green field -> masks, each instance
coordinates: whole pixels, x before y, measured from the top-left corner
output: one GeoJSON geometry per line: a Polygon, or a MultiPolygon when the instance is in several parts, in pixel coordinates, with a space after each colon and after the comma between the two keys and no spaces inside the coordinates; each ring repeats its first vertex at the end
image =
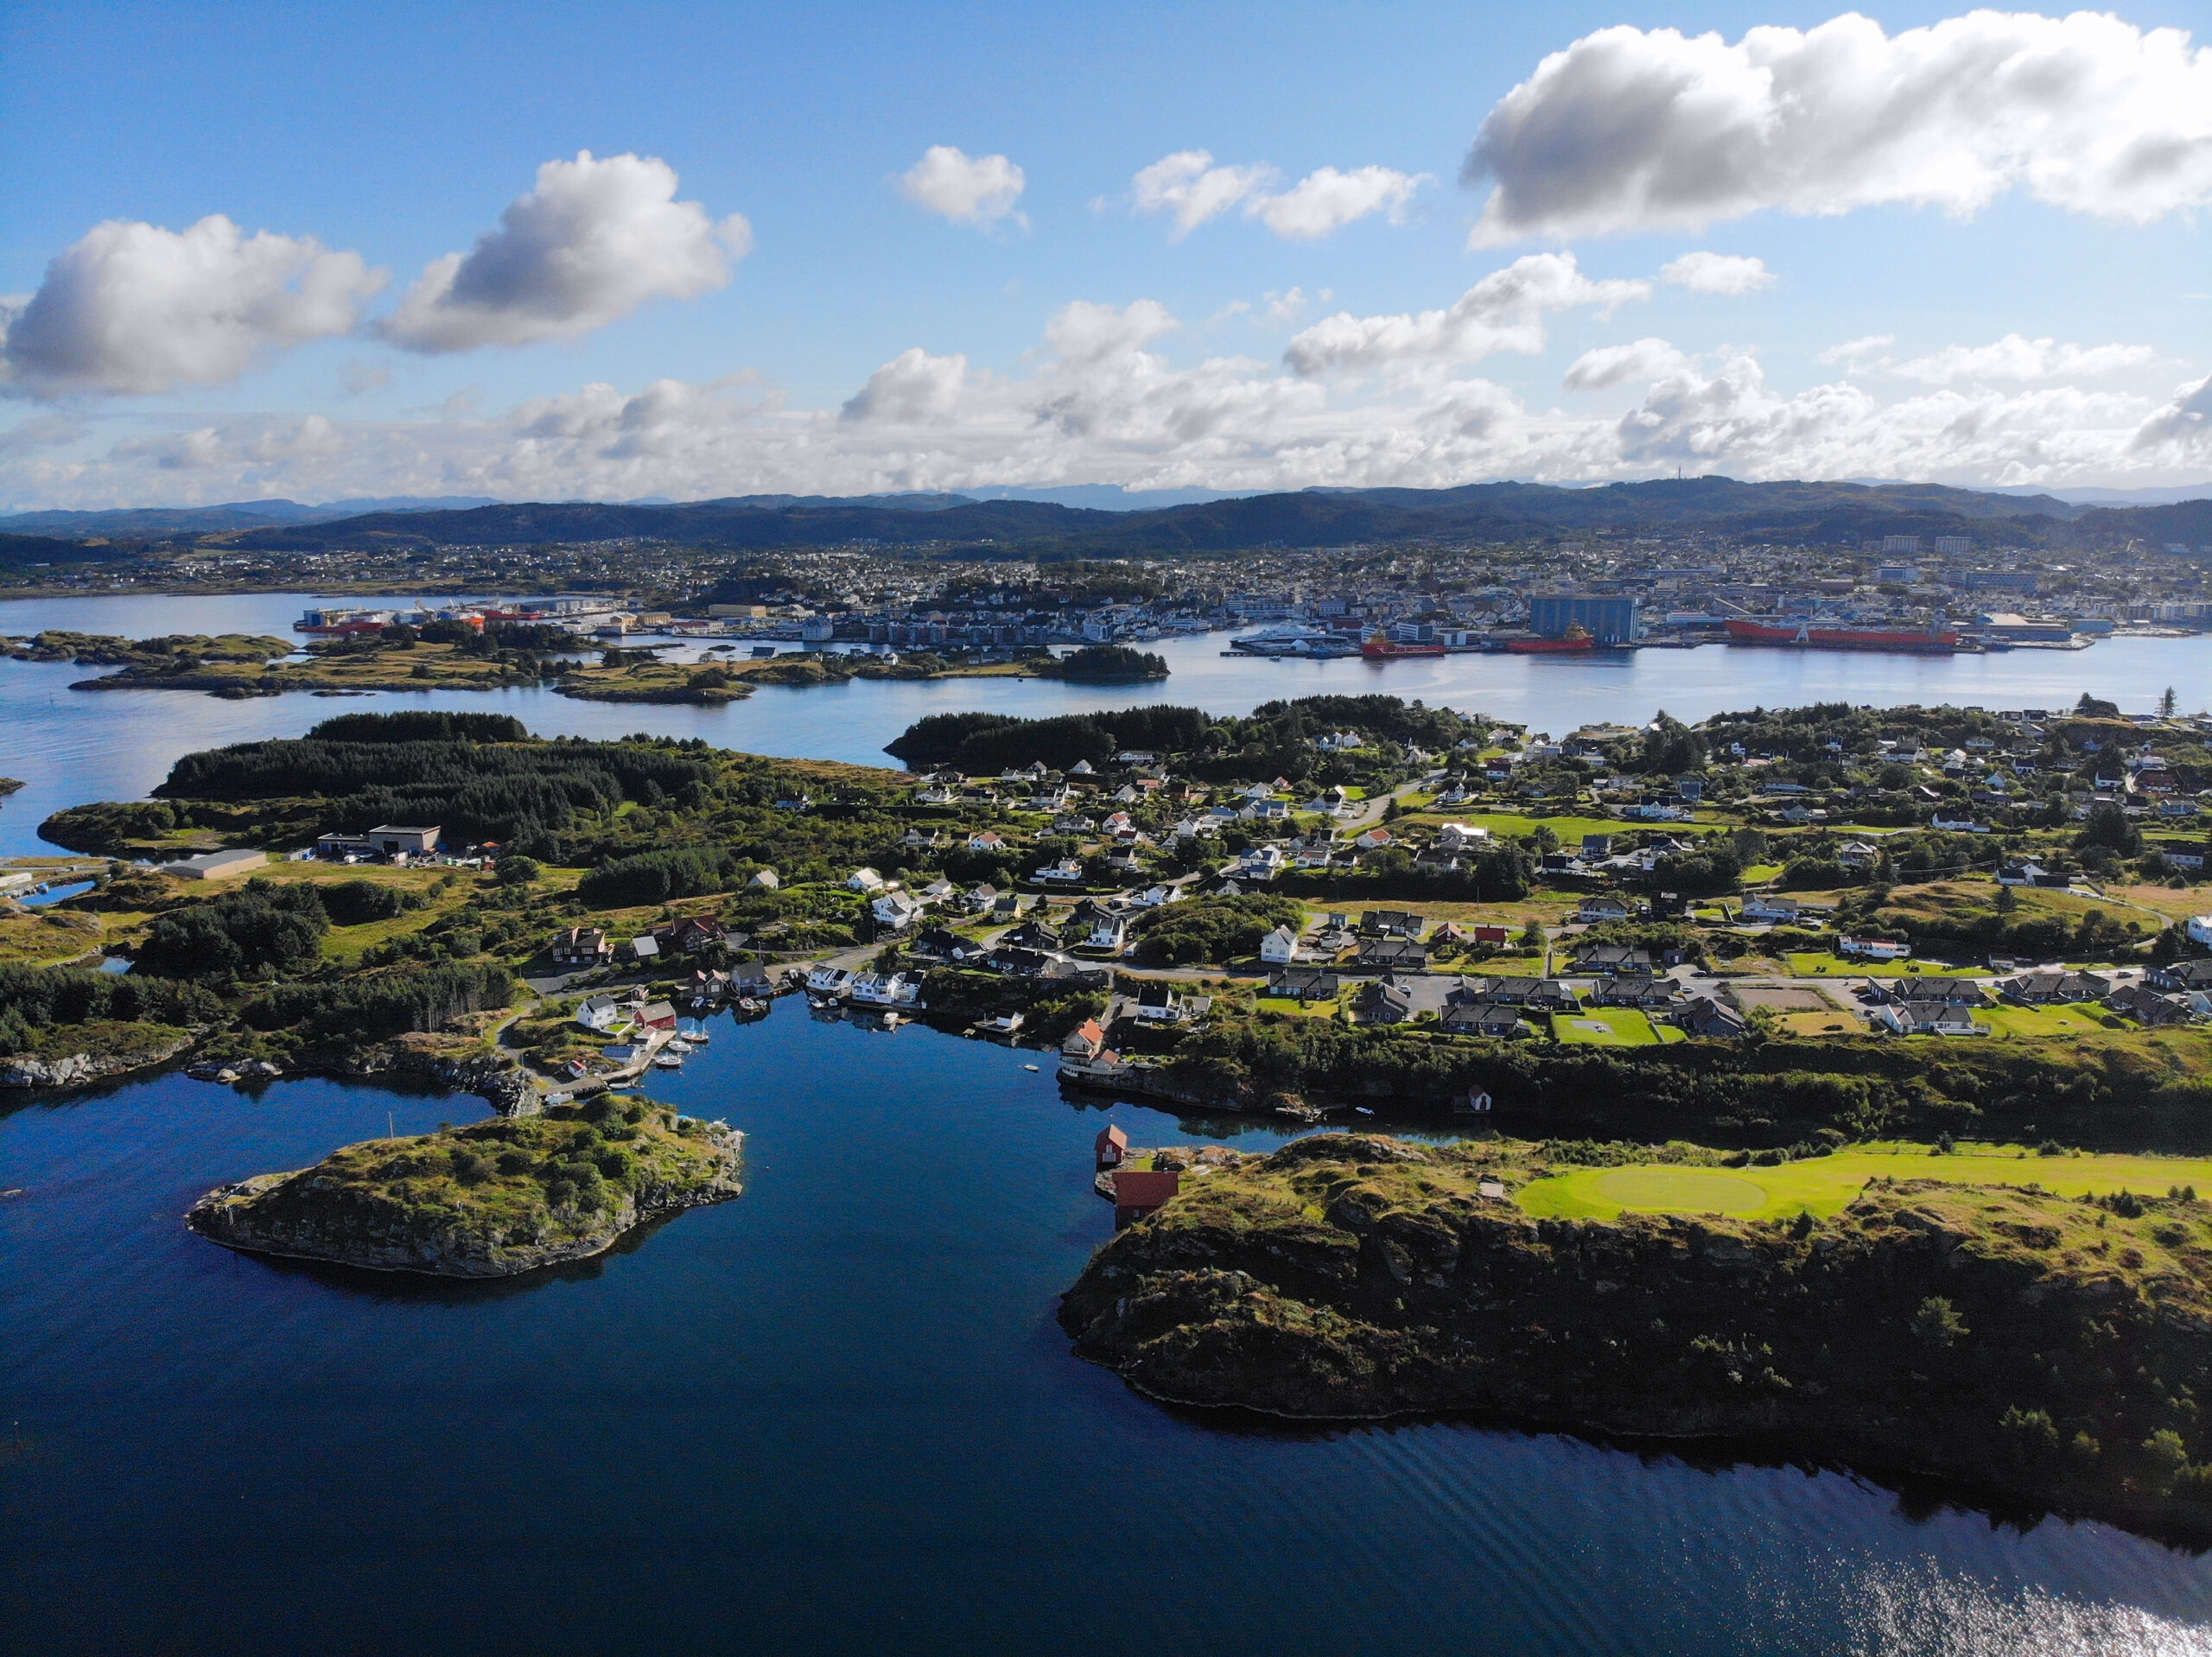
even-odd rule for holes
{"type": "Polygon", "coordinates": [[[1684,1039],[1681,1032],[1669,1026],[1656,1027],[1645,1013],[1631,1008],[1591,1007],[1574,1013],[1556,1013],[1550,1016],[1554,1039],[1562,1043],[1620,1046],[1656,1044],[1666,1041],[1684,1039]]]}
{"type": "Polygon", "coordinates": [[[1516,841],[1533,834],[1540,822],[1548,827],[1568,848],[1578,848],[1583,836],[1589,834],[1615,835],[1637,826],[1613,819],[1574,816],[1537,817],[1516,813],[1446,810],[1429,808],[1400,820],[1410,823],[1431,818],[1439,822],[1450,821],[1487,828],[1493,836],[1516,841]]]}
{"type": "Polygon", "coordinates": [[[2062,1197],[2105,1194],[2124,1190],[2158,1195],[2179,1184],[2212,1190],[2212,1159],[2088,1154],[2044,1157],[2013,1147],[1963,1146],[1949,1155],[1917,1146],[1869,1146],[1770,1167],[1719,1168],[1658,1165],[1612,1168],[1586,1168],[1532,1182],[1516,1195],[1522,1208],[1537,1217],[1615,1219],[1625,1209],[1650,1212],[1719,1213],[1759,1219],[1791,1217],[1803,1209],[1822,1217],[1842,1210],[1873,1177],[2011,1185],[2037,1184],[2062,1197]]]}
{"type": "Polygon", "coordinates": [[[1986,975],[1986,969],[1968,966],[1956,967],[1929,961],[1878,962],[1852,961],[1828,952],[1794,952],[1784,957],[1792,975],[1805,977],[1835,976],[1885,978],[1921,976],[1970,977],[1986,975]]]}
{"type": "Polygon", "coordinates": [[[2069,1004],[2048,1006],[2002,1006],[1974,1010],[1975,1019],[1989,1025],[1993,1035],[2050,1038],[2077,1037],[2112,1028],[2133,1028],[2126,1021],[2093,1004],[2069,1004]]]}
{"type": "Polygon", "coordinates": [[[1334,1018],[1338,1009],[1337,1000],[1302,1001],[1288,998],[1264,997],[1255,999],[1255,1006],[1256,1012],[1280,1013],[1291,1016],[1334,1018]]]}

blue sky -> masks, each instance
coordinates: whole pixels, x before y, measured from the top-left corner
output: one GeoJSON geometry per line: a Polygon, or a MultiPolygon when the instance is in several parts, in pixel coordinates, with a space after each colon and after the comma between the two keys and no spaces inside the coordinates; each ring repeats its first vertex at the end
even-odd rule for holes
{"type": "MultiPolygon", "coordinates": [[[[2035,184],[2105,122],[2212,157],[2212,7],[2121,10],[2122,37],[1963,32],[1957,7],[1884,10],[1875,40],[1899,42],[1894,61],[1802,69],[1845,105],[1885,78],[1957,88],[2007,54],[2044,50],[2101,67],[2067,105],[1951,110],[1871,175],[1847,154],[1751,157],[1770,182],[1690,215],[1567,194],[1700,136],[1662,124],[1561,162],[1535,136],[1503,153],[1537,208],[1471,247],[1492,184],[1459,181],[1471,143],[1544,59],[1616,24],[1637,29],[1606,73],[1664,73],[1663,28],[1736,47],[1751,29],[1815,29],[1834,8],[1325,7],[48,7],[16,4],[0,23],[0,292],[17,295],[0,422],[0,502],[22,506],[342,494],[633,495],[1097,482],[1221,488],[1650,475],[1681,466],[1749,475],[1922,475],[1958,482],[2164,485],[2212,476],[2201,384],[2212,371],[2212,263],[2204,246],[2212,160],[2198,159],[2113,209],[2124,169],[2035,184]],[[468,251],[549,163],[582,152],[664,161],[702,237],[741,213],[750,245],[698,239],[679,281],[660,244],[634,283],[543,327],[476,314],[376,330],[433,260],[468,251]],[[360,258],[346,300],[172,372],[91,340],[49,265],[105,220],[181,232],[210,215],[360,258]],[[1399,202],[1306,239],[1280,235],[1256,211],[1321,168],[1421,176],[1399,202]],[[995,221],[957,223],[902,196],[897,182],[934,145],[1018,166],[1023,188],[995,221]],[[1188,150],[1275,175],[1189,232],[1133,204],[1139,171],[1188,150]],[[1534,254],[1575,261],[1528,272],[1552,297],[1484,315],[1483,333],[1384,347],[1371,321],[1449,308],[1484,279],[1534,254]],[[2042,131],[1973,202],[1943,204],[1945,149],[2015,120],[2042,131]],[[1700,291],[1659,273],[1692,252],[1762,262],[1735,292],[1700,291]],[[1294,339],[1341,314],[1336,346],[1285,362],[1294,339]],[[856,413],[838,411],[903,352],[919,353],[856,413]],[[2129,43],[2158,29],[2191,32],[2177,55],[2129,43]],[[1951,29],[1907,53],[1907,30],[1951,29]]],[[[109,320],[163,290],[143,259],[94,292],[109,320]]],[[[1595,127],[1590,86],[1565,78],[1544,93],[1570,133],[1595,127]]],[[[1906,86],[1897,106],[1907,126],[1945,95],[1906,86]]],[[[1737,158],[1701,149],[1681,166],[1738,170],[1737,158]]]]}

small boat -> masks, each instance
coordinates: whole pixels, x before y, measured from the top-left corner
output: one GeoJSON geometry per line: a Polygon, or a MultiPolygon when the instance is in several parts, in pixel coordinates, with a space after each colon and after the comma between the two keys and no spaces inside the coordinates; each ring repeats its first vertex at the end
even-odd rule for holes
{"type": "Polygon", "coordinates": [[[1372,1108],[1363,1107],[1355,1107],[1354,1108],[1357,1114],[1371,1117],[1375,1113],[1372,1108]]]}
{"type": "Polygon", "coordinates": [[[665,1045],[664,1053],[679,1057],[690,1054],[693,1050],[691,1044],[681,1038],[670,1040],[665,1045]]]}
{"type": "Polygon", "coordinates": [[[735,1005],[740,1012],[748,1014],[757,1013],[766,1010],[766,1003],[748,996],[741,998],[735,1005]]]}
{"type": "Polygon", "coordinates": [[[1040,1067],[1034,1063],[1025,1063],[1021,1068],[1026,1071],[1033,1073],[1039,1073],[1040,1067]]]}
{"type": "Polygon", "coordinates": [[[664,1052],[654,1058],[652,1062],[656,1068],[671,1070],[680,1070],[683,1064],[682,1057],[672,1053],[664,1052]]]}

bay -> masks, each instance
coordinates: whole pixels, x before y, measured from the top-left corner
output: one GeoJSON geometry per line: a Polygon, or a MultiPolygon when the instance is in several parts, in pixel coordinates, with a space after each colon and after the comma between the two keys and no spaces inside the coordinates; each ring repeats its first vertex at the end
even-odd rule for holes
{"type": "MultiPolygon", "coordinates": [[[[403,707],[511,712],[537,733],[613,738],[636,732],[702,739],[717,746],[779,756],[887,765],[882,746],[918,717],[977,707],[1031,717],[1167,701],[1239,714],[1269,699],[1321,694],[1390,694],[1483,713],[1560,734],[1588,721],[1645,722],[1660,708],[1690,721],[1727,709],[1836,701],[1885,705],[1948,702],[1997,708],[2069,705],[2084,691],[2143,713],[2171,685],[2188,710],[2202,704],[2212,674],[2212,637],[2111,639],[2082,651],[2023,651],[1948,657],[1807,652],[1720,646],[1566,657],[1467,655],[1386,662],[1268,660],[1224,656],[1226,632],[1147,645],[1171,663],[1169,680],[1131,687],[1083,686],[1047,680],[855,681],[829,687],[765,687],[750,698],[719,708],[587,703],[536,687],[494,692],[388,693],[344,701],[301,695],[232,702],[191,692],[73,692],[67,687],[96,671],[68,664],[0,662],[0,771],[28,784],[0,806],[0,856],[54,852],[35,833],[37,822],[65,804],[141,797],[161,782],[177,756],[200,747],[297,733],[338,712],[403,707]]],[[[25,635],[49,627],[140,637],[175,632],[289,632],[311,594],[264,594],[226,596],[117,596],[0,602],[0,633],[25,635]]]]}
{"type": "Polygon", "coordinates": [[[300,1165],[343,1142],[479,1114],[477,1102],[304,1080],[253,1095],[166,1076],[7,1110],[1,1129],[0,1273],[0,1651],[618,1652],[654,1649],[1109,1653],[1149,1646],[1227,1653],[2165,1653],[2212,1650],[2212,1562],[2093,1523],[2012,1523],[1838,1473],[1648,1454],[1464,1421],[1309,1429],[1158,1406],[1069,1354],[1054,1304],[1112,1222],[1090,1186],[1090,1139],[1109,1120],[1142,1145],[1215,1133],[1250,1150],[1281,1142],[1264,1124],[1072,1101],[1014,1052],[912,1027],[888,1036],[815,1019],[789,1000],[756,1026],[715,1022],[714,1043],[652,1091],[686,1112],[726,1117],[750,1135],[746,1195],[648,1229],[603,1260],[511,1284],[449,1285],[238,1256],[186,1233],[178,1216],[203,1189],[250,1171],[300,1165]]]}

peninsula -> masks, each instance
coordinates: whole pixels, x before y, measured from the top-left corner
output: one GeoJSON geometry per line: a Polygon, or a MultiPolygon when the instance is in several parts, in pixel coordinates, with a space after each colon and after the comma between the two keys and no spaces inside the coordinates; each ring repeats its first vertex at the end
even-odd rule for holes
{"type": "MultiPolygon", "coordinates": [[[[1208,1174],[1100,1250],[1064,1301],[1060,1319],[1079,1350],[1160,1400],[1326,1419],[1472,1410],[1570,1430],[1649,1438],[1753,1441],[1788,1455],[1834,1459],[2198,1537],[2212,1536],[2212,1482],[2194,1403],[2212,1380],[2212,1209],[2187,1187],[2160,1196],[2059,1196],[2037,1185],[1878,1179],[1827,1217],[1619,1213],[1611,1220],[1538,1218],[1522,1199],[1563,1165],[1649,1157],[1644,1148],[1486,1141],[1435,1146],[1369,1135],[1321,1134],[1208,1174]]],[[[1701,1180],[1725,1207],[1728,1174],[1679,1169],[1684,1191],[1701,1180]]]]}
{"type": "Polygon", "coordinates": [[[508,1276],[602,1253],[626,1232],[654,1217],[739,1196],[743,1135],[721,1124],[685,1118],[642,1101],[603,1093],[583,1103],[422,1135],[348,1145],[308,1170],[257,1175],[208,1192],[188,1212],[186,1223],[208,1238],[241,1250],[386,1270],[467,1278],[508,1276]]]}

